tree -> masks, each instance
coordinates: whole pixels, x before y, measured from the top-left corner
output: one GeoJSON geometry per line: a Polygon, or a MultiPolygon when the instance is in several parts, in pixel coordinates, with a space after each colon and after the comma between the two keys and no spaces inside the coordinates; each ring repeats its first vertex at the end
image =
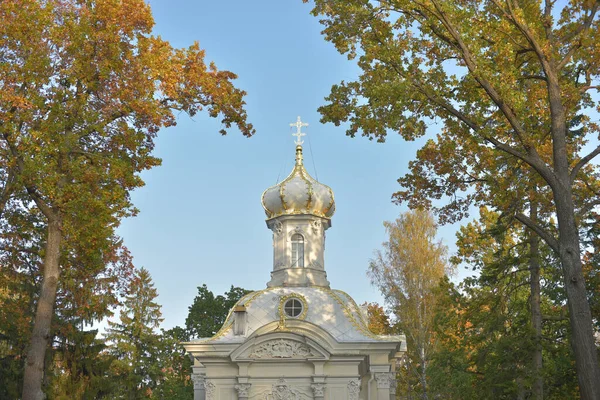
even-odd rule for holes
{"type": "Polygon", "coordinates": [[[41,388],[46,350],[51,336],[51,322],[64,259],[68,256],[66,243],[77,243],[79,249],[93,251],[111,238],[121,218],[136,214],[128,196],[131,190],[144,184],[138,173],[159,164],[160,160],[152,156],[153,140],[160,128],[176,124],[174,111],[182,111],[192,115],[205,108],[211,117],[222,115],[223,133],[234,124],[248,137],[255,131],[246,121],[243,97],[245,93],[231,85],[235,75],[227,71],[218,71],[213,64],[205,65],[203,52],[196,43],[186,49],[174,49],[167,42],[151,34],[153,23],[150,7],[141,0],[38,1],[34,0],[8,0],[0,2],[0,82],[0,169],[4,184],[0,193],[1,214],[11,196],[26,196],[43,217],[44,231],[43,272],[24,374],[23,399],[43,399],[41,388]]]}
{"type": "MultiPolygon", "coordinates": [[[[44,364],[44,386],[51,398],[60,398],[59,393],[86,393],[90,390],[97,390],[96,368],[88,368],[88,366],[100,367],[104,362],[99,354],[103,347],[94,342],[95,333],[85,328],[112,314],[112,310],[117,306],[133,267],[130,254],[118,238],[113,237],[92,249],[80,249],[71,241],[65,241],[64,246],[66,254],[61,265],[62,277],[57,290],[56,309],[51,328],[50,346],[44,364]],[[78,360],[82,353],[86,354],[85,361],[78,360]]],[[[36,303],[40,290],[43,263],[44,231],[43,218],[35,207],[29,207],[26,200],[13,196],[7,201],[5,209],[0,218],[0,288],[3,294],[0,298],[0,336],[5,348],[0,376],[0,398],[21,398],[22,379],[27,345],[30,337],[36,303]]]]}
{"type": "Polygon", "coordinates": [[[148,271],[143,268],[136,272],[128,289],[120,316],[120,322],[109,322],[109,328],[104,338],[110,345],[109,353],[116,359],[111,366],[113,376],[120,382],[115,394],[115,398],[132,399],[150,398],[154,389],[160,381],[163,373],[163,368],[161,354],[163,347],[162,337],[157,331],[162,321],[160,307],[156,302],[157,294],[148,271]]]}
{"type": "Polygon", "coordinates": [[[537,279],[531,264],[532,245],[530,236],[520,224],[505,225],[499,214],[482,208],[479,220],[462,227],[457,234],[457,255],[451,260],[478,271],[478,276],[465,278],[458,288],[448,282],[443,282],[435,313],[434,333],[437,339],[437,346],[430,365],[432,390],[443,399],[522,399],[543,396],[547,399],[577,398],[577,388],[571,348],[568,342],[569,332],[566,315],[564,289],[555,283],[559,264],[552,251],[541,242],[537,251],[536,260],[537,279]],[[535,280],[539,285],[538,299],[531,287],[535,280]],[[534,314],[531,304],[538,301],[539,317],[534,314]],[[534,361],[538,355],[544,359],[544,363],[539,365],[534,361]],[[532,322],[540,317],[540,329],[532,322]],[[540,381],[545,384],[542,392],[538,391],[540,381]]]}
{"type": "Polygon", "coordinates": [[[186,352],[181,343],[190,339],[183,328],[177,326],[166,331],[162,330],[162,345],[163,353],[161,357],[164,366],[160,384],[153,390],[152,395],[153,399],[187,400],[193,397],[193,382],[191,381],[192,365],[192,360],[186,352]]]}
{"type": "MultiPolygon", "coordinates": [[[[453,262],[462,262],[479,271],[479,277],[466,279],[461,286],[467,296],[467,311],[465,315],[474,331],[470,347],[478,351],[477,368],[489,388],[494,388],[488,396],[492,398],[506,397],[523,398],[528,391],[532,398],[541,399],[544,395],[544,376],[557,376],[544,371],[542,358],[554,358],[547,343],[560,343],[563,350],[569,350],[564,340],[544,331],[543,325],[552,332],[553,322],[543,320],[542,309],[546,319],[558,316],[556,312],[551,312],[553,306],[560,311],[564,296],[562,289],[558,298],[549,289],[553,287],[545,282],[554,282],[558,263],[551,250],[514,220],[504,221],[499,214],[482,207],[479,220],[461,228],[457,236],[458,253],[453,262]],[[497,373],[502,368],[505,373],[497,373]]],[[[548,385],[546,394],[549,398],[558,391],[553,385],[548,385]]],[[[535,208],[530,215],[537,216],[535,208]]]]}
{"type": "Polygon", "coordinates": [[[382,306],[376,303],[364,303],[362,307],[366,308],[367,312],[368,322],[368,327],[371,332],[375,334],[382,335],[387,335],[391,334],[393,330],[388,316],[382,306]]]}
{"type": "Polygon", "coordinates": [[[215,335],[223,325],[229,312],[236,303],[245,295],[251,292],[251,291],[237,287],[231,286],[230,290],[222,295],[215,296],[212,291],[209,291],[205,283],[198,290],[198,294],[195,298],[193,303],[189,308],[188,316],[186,319],[186,331],[188,336],[188,340],[194,338],[207,338],[215,335]]]}
{"type": "Polygon", "coordinates": [[[53,356],[53,361],[49,368],[47,393],[49,398],[58,400],[79,399],[112,399],[118,385],[110,378],[110,368],[115,358],[107,353],[107,347],[103,340],[99,338],[97,330],[74,330],[63,343],[51,352],[53,356]]]}
{"type": "Polygon", "coordinates": [[[362,134],[383,141],[389,130],[399,132],[407,141],[425,135],[429,123],[436,120],[443,125],[441,132],[418,152],[416,161],[410,164],[411,172],[399,180],[405,188],[394,195],[398,202],[408,201],[412,207],[427,207],[433,200],[448,196],[448,204],[440,208],[442,222],[463,218],[472,204],[494,202],[501,212],[513,212],[513,217],[539,236],[556,253],[562,268],[562,281],[567,294],[578,380],[582,399],[600,399],[600,372],[582,266],[580,229],[582,218],[600,202],[597,167],[589,162],[600,153],[600,145],[584,154],[584,145],[600,128],[588,115],[591,109],[600,107],[589,91],[597,90],[600,76],[600,34],[597,1],[572,0],[569,4],[546,1],[537,3],[495,0],[480,2],[453,2],[441,0],[418,2],[403,0],[366,2],[317,0],[313,13],[323,16],[324,34],[340,51],[358,59],[362,74],[358,81],[333,86],[327,105],[320,108],[324,122],[351,122],[347,134],[353,136],[361,129],[362,134]],[[557,227],[533,221],[521,207],[513,207],[531,187],[549,193],[557,227]]]}
{"type": "Polygon", "coordinates": [[[436,242],[435,237],[437,227],[432,215],[428,211],[414,210],[403,214],[393,222],[385,221],[384,225],[389,236],[389,240],[383,244],[383,251],[377,251],[375,259],[370,262],[369,271],[372,280],[381,290],[386,300],[393,308],[399,327],[407,337],[407,351],[413,371],[417,377],[423,399],[428,399],[428,373],[427,368],[434,346],[432,335],[436,288],[449,269],[446,259],[447,248],[440,242],[436,242]]]}

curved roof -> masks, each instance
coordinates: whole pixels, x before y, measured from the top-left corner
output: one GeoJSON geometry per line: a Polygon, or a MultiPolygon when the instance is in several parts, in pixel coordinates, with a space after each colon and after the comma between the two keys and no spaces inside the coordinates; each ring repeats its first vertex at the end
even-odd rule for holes
{"type": "Polygon", "coordinates": [[[265,190],[261,196],[262,204],[268,218],[272,218],[283,215],[306,214],[310,214],[325,218],[329,218],[335,213],[335,204],[333,192],[330,187],[319,182],[310,176],[304,167],[302,160],[302,148],[299,144],[296,148],[296,163],[291,173],[281,182],[265,190]]]}
{"type": "Polygon", "coordinates": [[[398,341],[401,337],[376,335],[369,331],[367,320],[362,311],[350,296],[342,291],[321,287],[274,287],[259,291],[252,292],[240,299],[230,312],[220,331],[214,337],[193,340],[189,343],[233,343],[241,343],[265,326],[274,323],[279,323],[277,329],[285,331],[285,321],[294,320],[296,325],[301,322],[314,325],[325,331],[338,342],[365,342],[398,341]],[[247,328],[244,335],[234,335],[233,328],[233,310],[240,306],[244,306],[247,313],[247,328]],[[303,304],[304,308],[302,313],[296,318],[282,318],[282,306],[289,298],[298,298],[303,304]]]}

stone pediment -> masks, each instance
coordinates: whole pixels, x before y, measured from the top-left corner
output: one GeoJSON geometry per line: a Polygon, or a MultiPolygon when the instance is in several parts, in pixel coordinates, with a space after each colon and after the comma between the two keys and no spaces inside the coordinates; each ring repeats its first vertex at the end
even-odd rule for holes
{"type": "Polygon", "coordinates": [[[267,335],[270,337],[255,338],[246,343],[232,353],[232,361],[251,360],[277,361],[288,360],[309,360],[328,359],[329,355],[322,347],[304,337],[289,337],[292,335],[286,335],[282,337],[279,335],[267,335]]]}

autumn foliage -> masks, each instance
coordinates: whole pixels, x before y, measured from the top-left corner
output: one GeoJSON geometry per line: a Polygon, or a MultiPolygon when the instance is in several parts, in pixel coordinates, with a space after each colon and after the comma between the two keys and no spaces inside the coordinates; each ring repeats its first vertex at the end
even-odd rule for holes
{"type": "MultiPolygon", "coordinates": [[[[36,308],[25,370],[24,399],[43,398],[41,386],[46,348],[57,331],[51,325],[57,298],[63,292],[71,292],[102,313],[110,303],[90,301],[86,283],[98,275],[112,277],[110,254],[119,252],[114,232],[121,218],[134,215],[136,210],[130,200],[130,191],[144,184],[138,173],[161,163],[152,154],[156,134],[161,128],[176,124],[176,111],[191,115],[204,110],[211,116],[221,118],[223,135],[233,124],[247,137],[254,133],[252,125],[246,122],[242,90],[235,88],[231,82],[236,76],[204,61],[204,54],[197,42],[184,49],[173,48],[168,42],[152,34],[153,20],[149,5],[141,0],[47,0],[8,0],[0,2],[0,169],[3,185],[0,195],[4,255],[12,260],[3,266],[8,275],[22,272],[24,258],[32,256],[29,274],[37,277],[30,296],[29,313],[36,308]]],[[[117,290],[109,285],[97,289],[111,292],[117,290]]],[[[11,290],[7,297],[19,296],[11,290]]]]}

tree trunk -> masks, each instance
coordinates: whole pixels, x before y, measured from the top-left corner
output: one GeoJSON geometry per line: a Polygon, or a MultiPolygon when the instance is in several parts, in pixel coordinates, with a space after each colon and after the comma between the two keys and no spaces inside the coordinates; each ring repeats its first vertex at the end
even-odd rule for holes
{"type": "Polygon", "coordinates": [[[585,283],[582,268],[580,248],[580,240],[574,213],[574,207],[571,190],[571,186],[562,184],[560,190],[554,190],[554,197],[559,228],[559,255],[563,271],[565,290],[566,290],[572,335],[571,343],[574,350],[578,380],[582,400],[600,400],[600,370],[598,363],[597,351],[594,336],[591,313],[586,293],[585,283]]]}
{"type": "MultiPolygon", "coordinates": [[[[424,347],[422,347],[420,352],[421,360],[421,383],[423,392],[422,395],[422,400],[427,400],[428,398],[427,375],[427,369],[425,351],[424,347]]],[[[425,346],[424,340],[422,346],[425,346]]]]}
{"type": "Polygon", "coordinates": [[[48,232],[43,269],[43,278],[40,296],[38,301],[32,335],[25,365],[22,400],[41,400],[45,398],[42,388],[45,354],[51,334],[51,325],[58,284],[60,269],[59,261],[62,236],[60,217],[49,218],[47,231],[48,232]]]}
{"type": "Polygon", "coordinates": [[[558,247],[567,298],[572,336],[571,342],[574,352],[581,400],[600,400],[600,371],[590,309],[586,294],[586,288],[582,268],[579,231],[575,217],[575,207],[573,199],[573,185],[570,175],[571,171],[569,161],[566,137],[568,132],[567,123],[567,116],[562,100],[562,95],[559,80],[559,72],[552,62],[545,70],[547,76],[549,105],[551,113],[551,125],[553,153],[554,182],[552,188],[558,223],[558,247]]]}
{"type": "MultiPolygon", "coordinates": [[[[534,348],[532,354],[532,373],[533,377],[532,400],[543,400],[543,378],[542,369],[543,365],[542,350],[542,320],[541,305],[539,251],[539,236],[532,232],[529,239],[530,249],[529,259],[530,279],[530,287],[531,317],[532,327],[534,331],[534,348]]],[[[531,199],[530,204],[530,218],[537,224],[537,205],[535,201],[531,199]]]]}

